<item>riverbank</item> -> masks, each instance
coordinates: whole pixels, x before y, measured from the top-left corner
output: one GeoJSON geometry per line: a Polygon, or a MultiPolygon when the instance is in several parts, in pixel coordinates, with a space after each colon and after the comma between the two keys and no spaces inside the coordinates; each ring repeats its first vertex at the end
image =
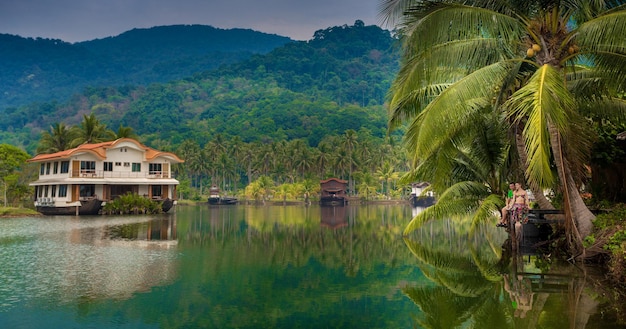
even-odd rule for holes
{"type": "Polygon", "coordinates": [[[32,209],[26,208],[2,207],[0,207],[0,218],[16,217],[27,216],[40,216],[41,214],[36,211],[32,209]]]}

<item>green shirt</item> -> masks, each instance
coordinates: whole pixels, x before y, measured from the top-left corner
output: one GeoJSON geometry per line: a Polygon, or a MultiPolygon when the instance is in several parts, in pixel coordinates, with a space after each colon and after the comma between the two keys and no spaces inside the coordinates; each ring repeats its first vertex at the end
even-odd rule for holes
{"type": "Polygon", "coordinates": [[[514,195],[514,194],[513,190],[508,190],[507,194],[507,198],[510,199],[512,199],[514,195]]]}

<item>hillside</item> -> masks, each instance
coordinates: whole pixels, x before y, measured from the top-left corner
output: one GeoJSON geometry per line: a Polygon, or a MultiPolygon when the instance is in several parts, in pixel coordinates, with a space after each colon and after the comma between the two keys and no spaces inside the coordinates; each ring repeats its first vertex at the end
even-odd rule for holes
{"type": "Polygon", "coordinates": [[[0,96],[0,110],[40,101],[64,101],[71,95],[80,91],[87,86],[144,85],[155,82],[165,82],[191,75],[198,72],[214,69],[223,64],[235,63],[256,54],[263,54],[292,41],[290,38],[248,30],[238,29],[225,30],[201,25],[175,25],[128,31],[118,36],[71,44],[60,40],[24,38],[0,33],[0,88],[4,91],[0,96]]]}
{"type": "MultiPolygon", "coordinates": [[[[23,147],[32,153],[42,130],[47,130],[52,123],[61,122],[70,125],[79,123],[83,114],[94,113],[109,127],[115,129],[120,125],[129,126],[149,145],[161,148],[174,148],[188,138],[202,145],[219,134],[224,138],[238,137],[245,142],[265,142],[302,139],[313,147],[326,136],[343,134],[347,129],[364,129],[380,139],[386,134],[386,112],[383,105],[387,91],[397,71],[399,57],[396,41],[389,33],[376,26],[364,26],[360,20],[352,26],[339,26],[317,31],[313,39],[306,42],[291,42],[268,53],[255,55],[245,60],[209,71],[201,71],[186,78],[148,86],[132,85],[112,85],[108,87],[89,87],[66,102],[33,103],[17,108],[10,108],[0,119],[0,141],[23,147]]],[[[114,53],[116,48],[112,46],[110,52],[114,53]]],[[[136,44],[138,53],[141,46],[136,44]]]]}

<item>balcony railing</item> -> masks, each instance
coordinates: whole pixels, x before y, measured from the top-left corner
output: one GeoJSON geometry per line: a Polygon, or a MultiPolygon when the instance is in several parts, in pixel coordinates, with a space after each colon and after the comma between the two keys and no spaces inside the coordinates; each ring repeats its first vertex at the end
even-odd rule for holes
{"type": "MultiPolygon", "coordinates": [[[[174,176],[167,172],[160,171],[142,172],[132,172],[110,171],[82,170],[78,172],[69,171],[69,178],[91,178],[95,179],[112,178],[144,178],[153,179],[170,178],[174,178],[174,176]]],[[[40,175],[40,178],[48,175],[40,175]]]]}

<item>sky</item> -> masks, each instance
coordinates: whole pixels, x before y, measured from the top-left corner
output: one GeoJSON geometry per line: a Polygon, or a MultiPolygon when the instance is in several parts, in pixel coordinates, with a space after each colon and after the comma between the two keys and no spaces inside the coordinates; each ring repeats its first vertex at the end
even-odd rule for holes
{"type": "Polygon", "coordinates": [[[35,37],[58,39],[68,42],[78,42],[118,35],[134,28],[147,28],[166,25],[187,24],[210,25],[217,28],[245,28],[289,37],[296,40],[310,40],[315,31],[329,27],[344,25],[353,25],[357,19],[361,20],[367,25],[379,25],[386,29],[379,15],[380,0],[0,0],[0,33],[19,35],[23,37],[35,37]]]}

